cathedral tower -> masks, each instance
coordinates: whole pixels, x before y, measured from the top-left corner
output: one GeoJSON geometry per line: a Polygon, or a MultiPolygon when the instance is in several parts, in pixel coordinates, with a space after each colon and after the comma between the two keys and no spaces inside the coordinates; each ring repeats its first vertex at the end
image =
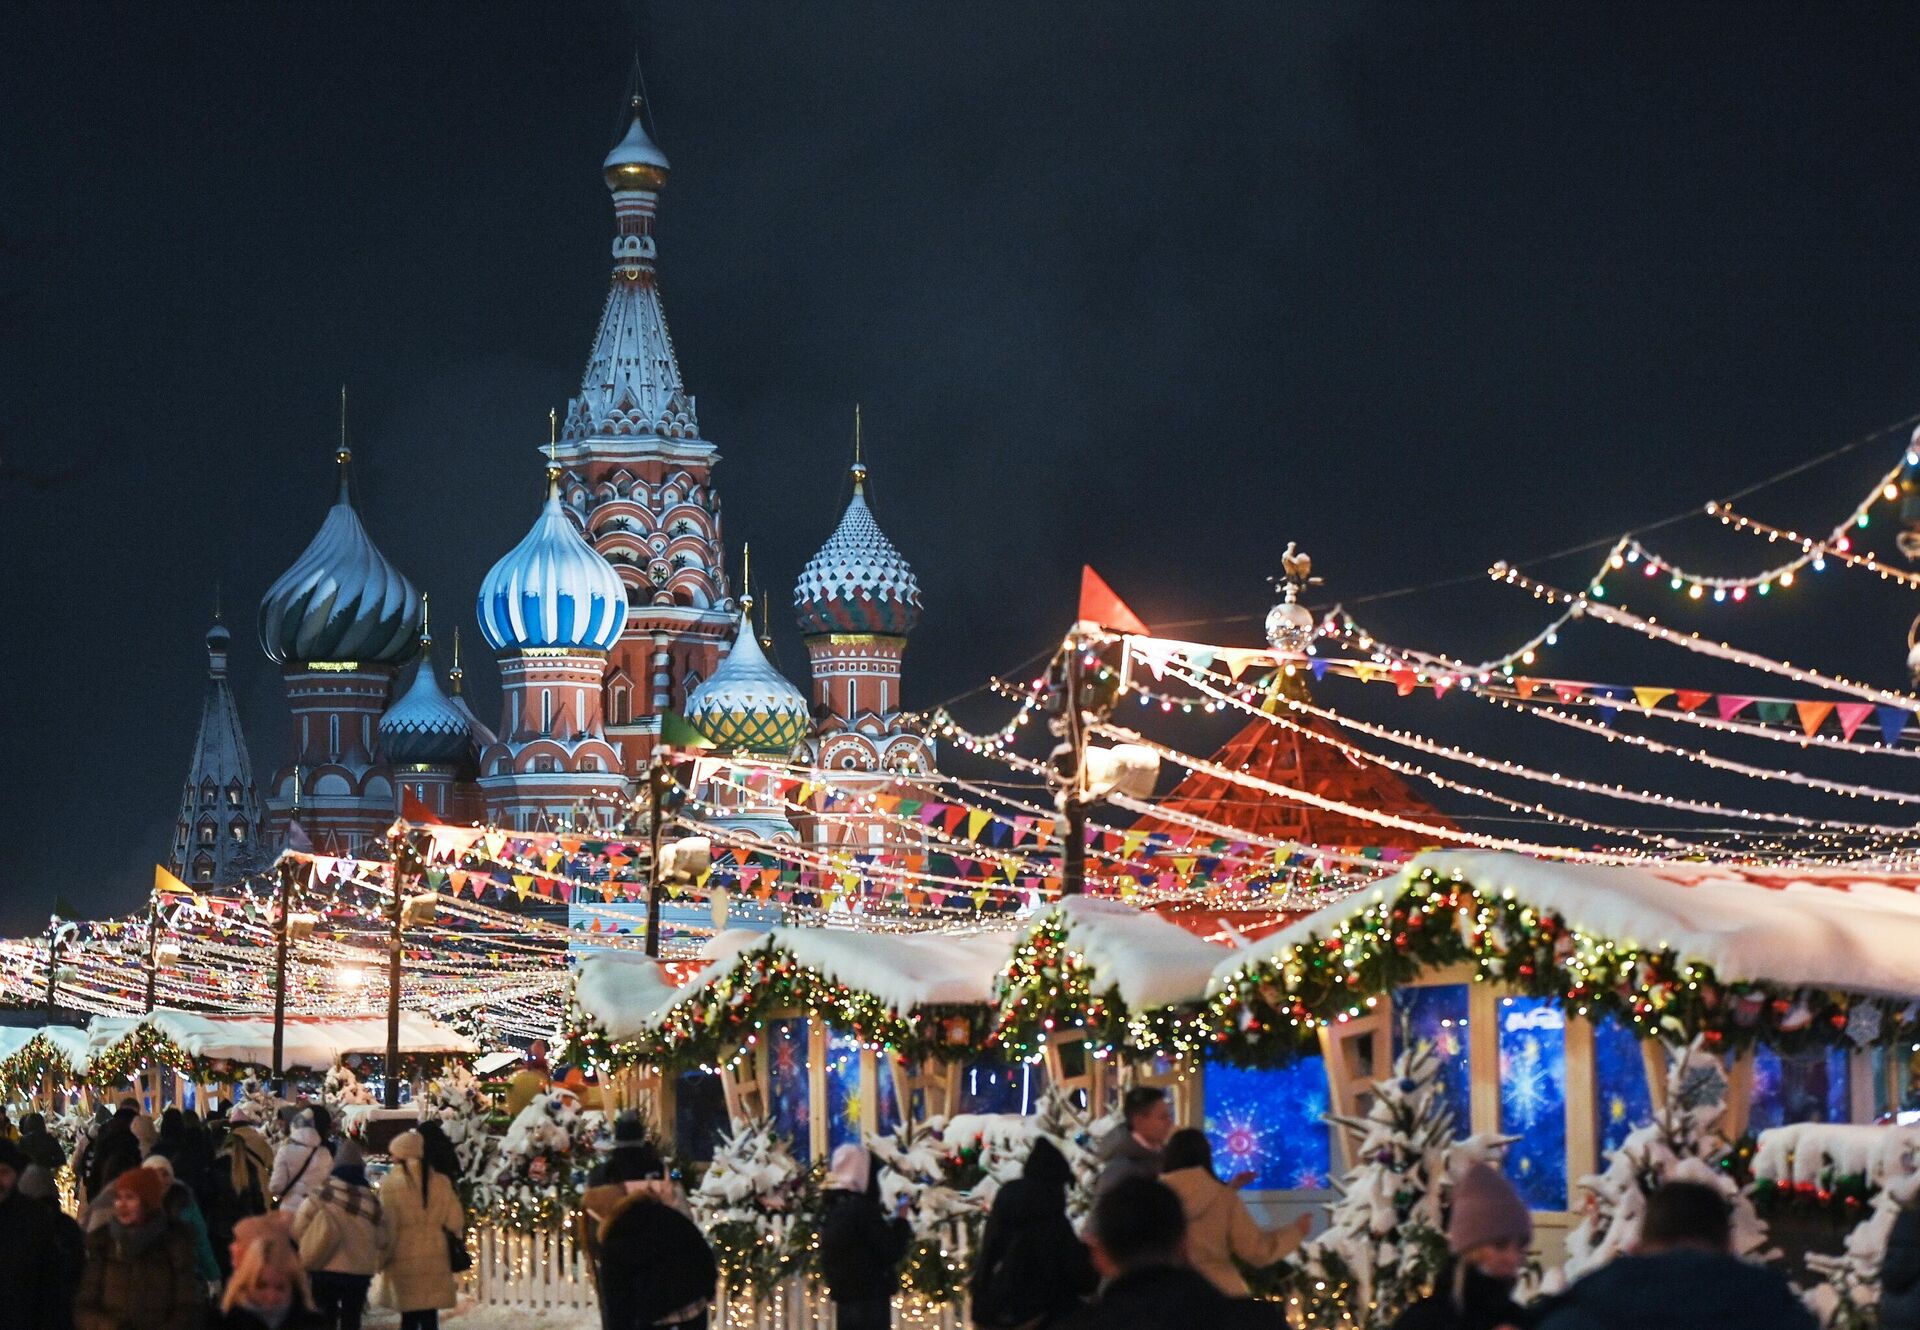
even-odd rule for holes
{"type": "Polygon", "coordinates": [[[932,770],[930,742],[901,725],[901,664],[907,637],[917,623],[921,608],[920,590],[912,570],[877,525],[865,495],[867,468],[857,460],[852,469],[853,494],[837,528],[804,568],[794,589],[795,616],[808,651],[813,679],[814,734],[810,755],[817,765],[831,769],[867,772],[923,773],[932,770]]]}
{"type": "Polygon", "coordinates": [[[605,728],[630,776],[644,771],[658,737],[661,712],[681,709],[702,680],[711,677],[737,620],[726,587],[718,498],[710,478],[719,454],[699,433],[694,400],[684,389],[660,301],[654,228],[658,200],[669,173],[668,160],[644,130],[636,103],[630,129],[602,164],[616,216],[611,285],[578,396],[570,402],[559,432],[558,457],[565,471],[560,500],[628,590],[626,619],[610,649],[604,684],[605,728]]]}
{"type": "Polygon", "coordinates": [[[281,666],[291,717],[291,760],[277,771],[267,803],[271,833],[280,844],[286,832],[298,783],[302,826],[320,849],[346,854],[381,836],[394,819],[397,803],[392,775],[379,750],[377,724],[390,699],[396,673],[418,650],[422,610],[418,591],[373,544],[352,505],[349,487],[350,451],[343,445],[337,453],[338,495],[321,528],[295,563],[270,587],[259,607],[259,635],[265,653],[281,666]]]}
{"type": "Polygon", "coordinates": [[[271,859],[261,841],[263,829],[259,796],[252,777],[249,755],[227,673],[231,633],[217,618],[207,634],[208,684],[191,762],[183,787],[168,869],[180,880],[203,886],[225,886],[266,867],[271,859]]]}
{"type": "Polygon", "coordinates": [[[480,782],[489,819],[512,829],[534,830],[586,823],[609,825],[623,817],[629,798],[621,750],[609,737],[602,705],[609,656],[627,619],[627,593],[620,576],[582,536],[561,506],[559,465],[549,466],[546,499],[528,535],[490,569],[480,589],[476,610],[483,635],[496,652],[502,683],[502,717],[497,738],[480,754],[480,782]]]}

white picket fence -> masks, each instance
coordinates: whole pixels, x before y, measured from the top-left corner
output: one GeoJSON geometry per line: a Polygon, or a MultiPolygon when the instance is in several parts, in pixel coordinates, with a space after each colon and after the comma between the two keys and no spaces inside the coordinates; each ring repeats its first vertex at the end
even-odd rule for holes
{"type": "MultiPolygon", "coordinates": [[[[467,1295],[478,1304],[532,1310],[594,1310],[598,1305],[586,1254],[572,1226],[558,1230],[527,1233],[482,1223],[470,1235],[474,1265],[465,1277],[467,1295]]],[[[717,1292],[711,1324],[717,1330],[834,1330],[835,1320],[831,1301],[823,1289],[803,1278],[794,1278],[768,1298],[740,1292],[730,1298],[717,1292]]],[[[896,1324],[928,1330],[967,1330],[964,1306],[930,1304],[905,1294],[895,1300],[896,1324]]]]}

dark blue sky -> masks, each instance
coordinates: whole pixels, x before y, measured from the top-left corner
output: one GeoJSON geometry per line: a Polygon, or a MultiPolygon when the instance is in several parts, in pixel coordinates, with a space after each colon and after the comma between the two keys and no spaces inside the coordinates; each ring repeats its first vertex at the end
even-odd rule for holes
{"type": "MultiPolygon", "coordinates": [[[[728,544],[749,539],[778,604],[843,503],[853,402],[863,401],[879,520],[920,572],[927,610],[908,655],[908,700],[937,701],[1035,652],[1066,624],[1079,563],[1094,562],[1151,622],[1258,614],[1285,541],[1299,539],[1343,597],[1466,572],[1656,519],[1920,408],[1920,106],[1910,94],[1918,15],[1899,6],[1160,5],[45,5],[14,8],[0,52],[0,526],[4,526],[0,928],[37,924],[57,891],[88,910],[132,907],[164,846],[201,696],[201,639],[216,582],[224,586],[257,770],[283,755],[278,679],[252,644],[252,605],[313,532],[328,501],[337,385],[349,383],[362,510],[378,544],[434,598],[441,635],[534,514],[547,413],[577,386],[603,293],[612,216],[597,164],[617,133],[635,37],[643,48],[658,140],[675,163],[659,225],[666,310],[705,433],[721,447],[728,544]]],[[[1715,630],[1895,686],[1911,607],[1878,587],[1779,603],[1715,630]]],[[[1473,586],[1384,602],[1371,617],[1403,640],[1478,655],[1540,621],[1516,592],[1473,586]]],[[[1892,457],[1870,449],[1747,502],[1788,524],[1830,523],[1892,457]]],[[[1565,673],[1680,685],[1728,682],[1673,653],[1654,657],[1595,631],[1565,673]]],[[[1513,755],[1559,761],[1561,740],[1445,705],[1401,717],[1513,755]]],[[[1744,571],[1763,551],[1696,523],[1667,542],[1707,567],[1744,571]]],[[[1855,778],[1903,781],[1905,763],[1865,759],[1855,778]]],[[[1645,779],[1693,790],[1696,769],[1670,763],[1645,779]]],[[[805,670],[796,633],[776,619],[785,668],[805,670]]],[[[490,710],[492,668],[470,671],[490,710]]]]}

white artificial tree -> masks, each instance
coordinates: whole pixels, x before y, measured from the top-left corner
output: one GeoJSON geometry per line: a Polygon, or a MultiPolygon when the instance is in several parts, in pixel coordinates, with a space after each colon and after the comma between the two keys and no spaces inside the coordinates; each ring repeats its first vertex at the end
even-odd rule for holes
{"type": "Polygon", "coordinates": [[[1732,1148],[1718,1130],[1728,1088],[1725,1066],[1697,1040],[1685,1047],[1670,1047],[1665,1102],[1655,1121],[1633,1131],[1609,1157],[1601,1173],[1582,1178],[1579,1184],[1588,1194],[1582,1219],[1566,1238],[1567,1259],[1555,1283],[1569,1283],[1633,1248],[1639,1236],[1647,1198],[1666,1181],[1700,1182],[1725,1195],[1732,1210],[1732,1250],[1739,1256],[1760,1259],[1766,1246],[1767,1229],[1748,1196],[1727,1173],[1723,1165],[1732,1148]]]}
{"type": "Polygon", "coordinates": [[[1327,1121],[1352,1131],[1358,1138],[1353,1165],[1337,1184],[1326,1231],[1303,1246],[1284,1285],[1292,1309],[1307,1326],[1385,1327],[1430,1288],[1446,1259],[1445,1221],[1453,1182],[1476,1162],[1497,1164],[1506,1138],[1481,1136],[1458,1139],[1454,1114],[1441,1091],[1438,1056],[1430,1045],[1411,1044],[1395,1061],[1390,1076],[1373,1084],[1373,1102],[1364,1117],[1330,1116],[1327,1121]]]}
{"type": "Polygon", "coordinates": [[[744,1122],[720,1138],[706,1173],[688,1200],[695,1216],[714,1247],[728,1290],[744,1285],[760,1293],[770,1289],[798,1263],[811,1240],[816,1197],[811,1171],[799,1162],[769,1116],[744,1122]]]}

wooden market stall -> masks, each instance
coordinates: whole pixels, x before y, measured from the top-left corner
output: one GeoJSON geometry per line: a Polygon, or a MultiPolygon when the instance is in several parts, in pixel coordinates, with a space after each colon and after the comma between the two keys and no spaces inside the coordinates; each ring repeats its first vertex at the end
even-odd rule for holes
{"type": "Polygon", "coordinates": [[[90,1052],[87,1031],[75,1026],[50,1025],[39,1027],[0,1027],[0,1102],[14,1099],[44,1113],[56,1113],[90,1105],[91,1095],[86,1079],[90,1052]]]}
{"type": "MultiPolygon", "coordinates": [[[[1334,1113],[1364,1114],[1373,1081],[1388,1072],[1397,1042],[1428,1041],[1442,1054],[1463,1130],[1521,1134],[1508,1154],[1508,1169],[1536,1209],[1564,1215],[1577,1208],[1576,1182],[1658,1105],[1665,1086],[1662,1043],[1699,1038],[1728,1065],[1730,1088],[1720,1128],[1731,1140],[1753,1129],[1809,1117],[1866,1123],[1901,1103],[1920,1005],[1920,875],[1659,862],[1625,868],[1572,864],[1497,852],[1433,851],[1418,855],[1404,870],[1261,941],[1217,968],[1208,1009],[1209,1039],[1221,1059],[1267,1066],[1302,1056],[1321,1058],[1334,1113]]],[[[1338,1132],[1334,1142],[1343,1161],[1353,1144],[1338,1132]]]]}
{"type": "MultiPolygon", "coordinates": [[[[168,1104],[206,1105],[218,1097],[218,1089],[249,1078],[264,1079],[272,1073],[273,1024],[271,1017],[252,1015],[214,1015],[161,1009],[140,1017],[96,1017],[88,1026],[88,1080],[99,1094],[129,1089],[150,1113],[168,1104]]],[[[385,1057],[387,1045],[387,1017],[382,1014],[335,1017],[289,1016],[283,1026],[283,1068],[291,1075],[319,1075],[350,1057],[385,1057]]],[[[479,1045],[447,1024],[417,1012],[400,1013],[401,1074],[421,1072],[479,1053],[479,1045]]]]}

